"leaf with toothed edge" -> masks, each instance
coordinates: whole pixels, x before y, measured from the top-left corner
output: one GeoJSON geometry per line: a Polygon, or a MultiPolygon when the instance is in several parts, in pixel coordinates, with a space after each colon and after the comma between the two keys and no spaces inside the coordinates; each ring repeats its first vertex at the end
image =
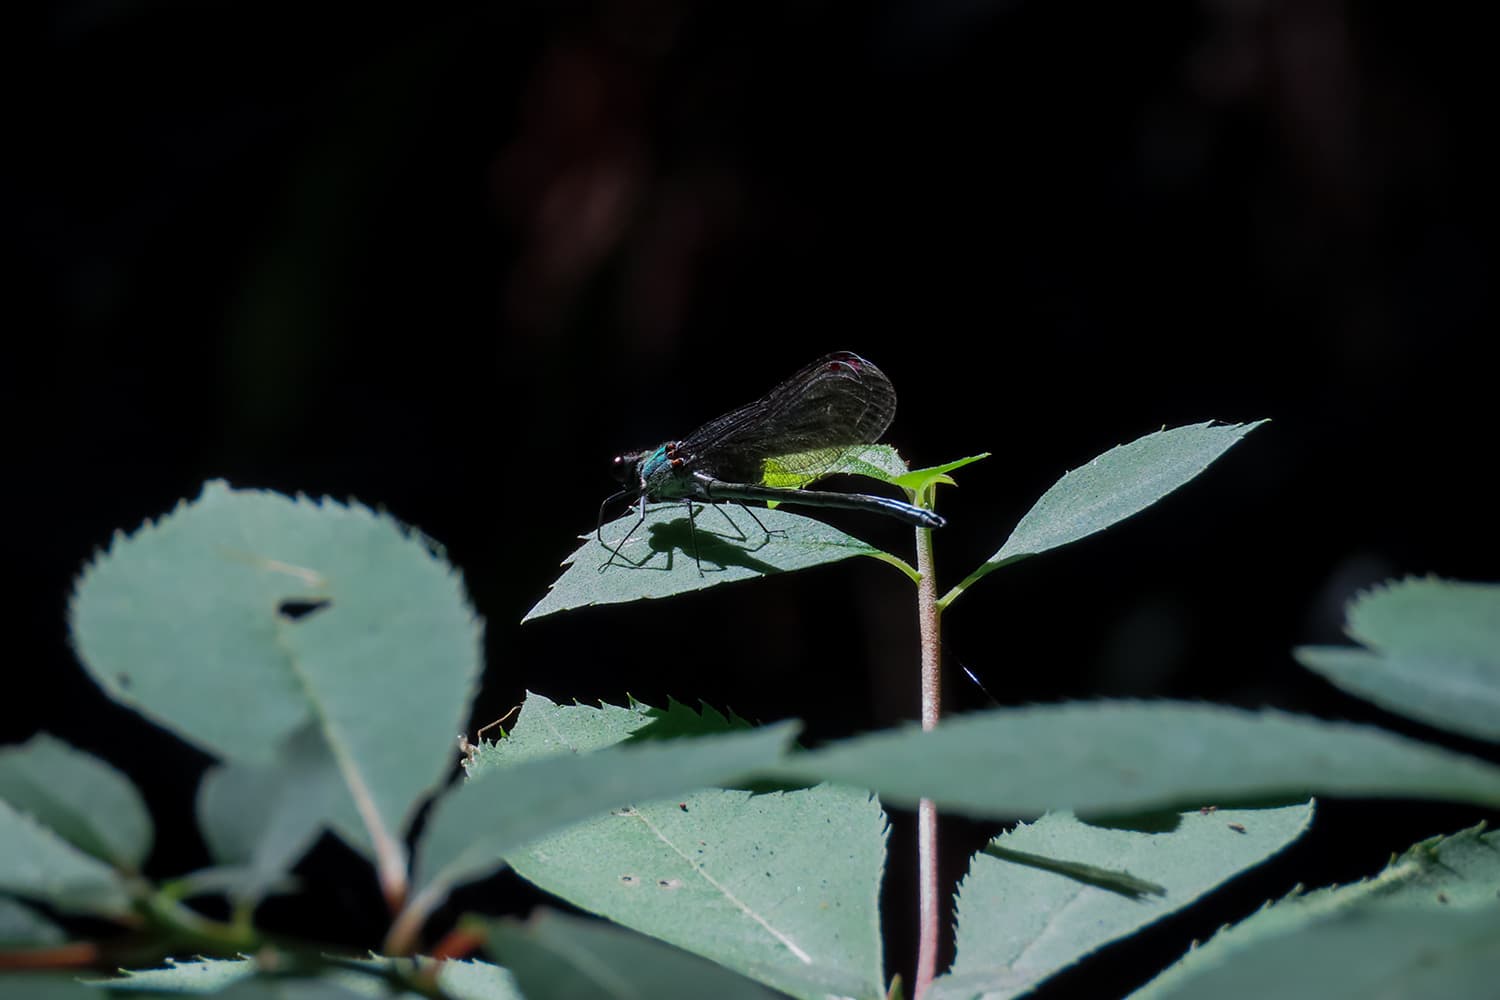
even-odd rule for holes
{"type": "Polygon", "coordinates": [[[31,900],[44,902],[60,912],[120,916],[131,912],[131,896],[125,880],[114,868],[67,842],[41,822],[0,798],[0,891],[31,900]]]}
{"type": "Polygon", "coordinates": [[[361,814],[391,849],[425,795],[442,781],[452,764],[451,734],[461,728],[478,675],[480,624],[467,602],[459,577],[421,534],[363,506],[241,489],[213,480],[196,499],[128,536],[121,534],[80,576],[70,606],[73,642],[88,672],[111,696],[220,758],[252,765],[271,764],[293,733],[314,724],[332,751],[344,781],[366,805],[361,814]]]}
{"type": "Polygon", "coordinates": [[[1392,581],[1362,594],[1349,604],[1347,633],[1363,647],[1301,647],[1293,651],[1299,662],[1341,688],[1393,712],[1469,736],[1500,742],[1500,584],[1463,582],[1430,578],[1392,581]]]}
{"type": "Polygon", "coordinates": [[[603,545],[591,531],[564,563],[565,571],[522,621],[585,606],[667,597],[720,585],[827,564],[862,555],[879,555],[881,551],[820,521],[781,509],[753,511],[765,532],[737,505],[695,504],[695,524],[690,526],[686,505],[679,503],[648,507],[644,524],[635,511],[603,526],[603,545]],[[617,556],[610,553],[629,534],[617,556]]]}
{"type": "MultiPolygon", "coordinates": [[[[519,875],[573,904],[713,960],[796,996],[882,996],[878,898],[887,823],[878,803],[865,791],[824,786],[783,793],[755,794],[740,790],[695,791],[658,801],[632,799],[629,804],[504,852],[519,875]]],[[[705,707],[701,713],[673,701],[665,711],[634,702],[630,707],[560,705],[529,693],[510,737],[486,744],[471,770],[497,779],[549,760],[574,765],[610,746],[630,754],[627,744],[664,725],[666,733],[723,733],[710,738],[644,739],[632,750],[664,753],[666,761],[721,745],[718,741],[756,739],[767,730],[745,730],[743,721],[705,707]]],[[[510,813],[527,811],[508,795],[495,804],[510,813]]],[[[488,835],[499,818],[477,822],[488,835]]]]}
{"type": "Polygon", "coordinates": [[[1132,1000],[1175,1000],[1200,997],[1228,998],[1293,997],[1305,998],[1430,997],[1489,999],[1500,965],[1500,833],[1485,833],[1482,824],[1452,835],[1432,837],[1412,846],[1377,874],[1362,881],[1305,892],[1297,889],[1202,942],[1132,995],[1132,1000]]]}
{"type": "Polygon", "coordinates": [[[498,956],[517,978],[528,1000],[569,1000],[601,994],[601,979],[608,979],[613,996],[662,1000],[776,1000],[786,994],[774,992],[720,966],[605,921],[582,918],[542,908],[523,922],[511,920],[490,923],[487,949],[498,956]]]}
{"type": "Polygon", "coordinates": [[[139,792],[129,779],[105,762],[48,735],[39,733],[23,745],[0,748],[0,798],[30,815],[75,846],[125,871],[139,870],[149,852],[153,836],[151,820],[139,792]]]}
{"type": "Polygon", "coordinates": [[[1218,424],[1211,422],[1165,429],[1116,447],[1064,475],[1037,500],[996,553],[939,601],[946,608],[968,587],[991,572],[1022,559],[1078,541],[1148,508],[1196,477],[1246,435],[1267,421],[1262,420],[1243,424],[1218,424]]]}
{"type": "Polygon", "coordinates": [[[952,969],[933,984],[930,1000],[957,1000],[975,997],[997,1000],[1029,993],[1049,977],[1095,951],[1187,907],[1228,880],[1284,849],[1306,831],[1313,815],[1312,803],[1281,808],[1238,810],[1194,810],[1175,817],[1172,829],[1151,833],[1091,826],[1066,813],[1050,814],[1000,836],[974,858],[958,892],[956,957],[952,969]]]}
{"type": "Polygon", "coordinates": [[[409,977],[435,972],[434,983],[450,1000],[524,1000],[507,970],[483,961],[437,960],[372,956],[366,959],[348,960],[347,967],[310,972],[305,978],[292,977],[286,969],[264,968],[254,959],[201,959],[186,961],[167,959],[163,968],[123,972],[119,977],[90,981],[91,996],[102,996],[97,987],[126,995],[143,992],[155,995],[214,995],[236,1000],[338,1000],[379,997],[416,998],[416,992],[393,992],[388,977],[394,972],[409,977]]]}
{"type": "Polygon", "coordinates": [[[973,816],[1017,818],[1068,808],[1083,814],[1120,816],[1155,809],[1300,800],[1314,795],[1428,799],[1500,806],[1500,766],[1368,726],[1332,722],[1270,710],[1251,712],[1227,707],[1175,702],[1097,701],[994,710],[949,718],[929,732],[911,727],[859,736],[785,759],[770,776],[806,781],[833,780],[873,789],[887,802],[914,806],[922,797],[934,800],[941,809],[973,816]]]}
{"type": "Polygon", "coordinates": [[[32,909],[8,897],[0,896],[0,949],[11,948],[18,946],[31,947],[49,947],[62,943],[66,938],[65,932],[57,925],[32,909]]]}

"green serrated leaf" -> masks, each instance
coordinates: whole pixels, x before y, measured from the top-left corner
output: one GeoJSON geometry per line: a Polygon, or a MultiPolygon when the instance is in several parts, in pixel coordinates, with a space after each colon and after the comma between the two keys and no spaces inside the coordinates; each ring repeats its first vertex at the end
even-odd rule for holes
{"type": "Polygon", "coordinates": [[[1049,489],[1020,521],[1002,547],[990,559],[939,601],[944,608],[968,587],[991,572],[1023,558],[1075,542],[1144,510],[1203,472],[1212,462],[1265,420],[1242,424],[1216,424],[1209,422],[1159,431],[1108,451],[1067,474],[1049,489]]]}
{"type": "MultiPolygon", "coordinates": [[[[1500,833],[1485,833],[1482,824],[1451,836],[1429,838],[1411,847],[1375,877],[1347,885],[1294,894],[1267,906],[1196,947],[1132,997],[1136,1000],[1159,1000],[1163,997],[1208,995],[1192,984],[1242,961],[1235,956],[1260,954],[1258,948],[1283,936],[1297,936],[1320,923],[1389,910],[1397,914],[1466,911],[1488,913],[1493,926],[1500,927],[1500,833]]],[[[1394,995],[1447,997],[1453,995],[1440,990],[1430,993],[1399,993],[1394,995]]]]}
{"type": "Polygon", "coordinates": [[[1500,742],[1500,584],[1467,583],[1428,578],[1397,581],[1363,594],[1349,607],[1347,633],[1368,649],[1341,647],[1301,647],[1293,652],[1299,662],[1343,689],[1398,714],[1478,738],[1500,742]]]}
{"type": "MultiPolygon", "coordinates": [[[[95,985],[107,988],[110,993],[148,993],[156,995],[212,995],[232,1000],[420,1000],[418,993],[405,990],[393,991],[384,977],[345,968],[314,970],[300,977],[281,967],[262,969],[261,964],[251,959],[178,961],[168,958],[164,968],[125,972],[118,978],[95,981],[95,985]]],[[[519,993],[453,993],[464,1000],[520,1000],[519,993]]],[[[360,963],[372,967],[394,960],[377,958],[360,963]]]]}
{"type": "Polygon", "coordinates": [[[98,989],[78,981],[73,974],[53,974],[31,973],[8,974],[0,973],[0,997],[22,1000],[100,1000],[101,993],[98,989]]]}
{"type": "Polygon", "coordinates": [[[768,766],[781,756],[796,734],[797,725],[785,723],[757,730],[689,740],[661,741],[529,760],[516,766],[488,768],[447,793],[435,804],[419,847],[415,883],[421,887],[416,907],[425,912],[438,905],[455,884],[487,875],[499,867],[505,854],[534,839],[616,807],[722,783],[768,766]]]}
{"type": "Polygon", "coordinates": [[[70,844],[33,818],[0,798],[0,892],[45,902],[61,912],[121,916],[131,911],[130,896],[124,880],[115,869],[70,844]]]}
{"type": "Polygon", "coordinates": [[[337,765],[315,727],[308,727],[288,740],[278,761],[268,767],[234,762],[209,769],[200,786],[196,809],[200,828],[214,860],[236,875],[222,889],[236,903],[253,905],[278,886],[284,885],[286,876],[325,828],[353,831],[347,838],[354,847],[368,852],[368,841],[359,834],[358,819],[351,796],[343,785],[337,765]]]}
{"type": "Polygon", "coordinates": [[[141,992],[154,991],[195,994],[215,993],[238,983],[253,979],[259,969],[257,963],[248,959],[221,960],[207,959],[180,961],[168,958],[164,967],[156,969],[136,970],[122,970],[121,977],[94,981],[97,985],[106,986],[113,991],[141,992]]]}
{"type": "Polygon", "coordinates": [[[1143,833],[1094,827],[1065,814],[1051,814],[996,839],[993,846],[1023,864],[997,857],[991,849],[976,856],[959,891],[957,953],[952,971],[935,982],[930,1000],[999,999],[1031,992],[1040,982],[1105,945],[1184,908],[1233,877],[1282,850],[1305,831],[1312,817],[1311,803],[1278,809],[1195,811],[1183,813],[1171,833],[1143,833]]]}
{"type": "MultiPolygon", "coordinates": [[[[1349,895],[1357,894],[1362,889],[1370,889],[1370,900],[1381,905],[1426,906],[1437,908],[1462,907],[1489,907],[1500,905],[1500,832],[1485,832],[1485,824],[1481,823],[1456,834],[1429,838],[1414,845],[1393,861],[1375,880],[1346,887],[1349,895]]],[[[1316,893],[1303,898],[1314,903],[1316,893]]]]}
{"type": "Polygon", "coordinates": [[[995,710],[949,719],[930,732],[907,728],[859,737],[787,759],[772,773],[798,780],[834,780],[873,789],[886,801],[912,805],[925,796],[947,811],[1009,819],[1068,809],[1082,813],[1119,814],[1203,804],[1257,803],[1329,796],[1394,797],[1500,804],[1500,767],[1366,726],[1329,722],[1272,711],[1254,712],[1196,704],[1105,702],[995,710]]]}
{"type": "Polygon", "coordinates": [[[358,787],[370,806],[364,816],[392,844],[429,791],[441,783],[451,764],[451,737],[465,717],[480,665],[479,623],[467,604],[459,577],[420,535],[363,506],[240,490],[218,481],[208,483],[199,498],[129,536],[117,535],[109,551],[85,570],[72,597],[71,620],[75,645],[92,677],[112,696],[221,758],[256,765],[270,764],[291,735],[314,723],[333,752],[347,786],[358,787]]]}
{"type": "Polygon", "coordinates": [[[528,692],[514,729],[503,738],[479,745],[465,766],[470,777],[476,777],[492,767],[507,767],[542,757],[595,750],[629,740],[674,739],[749,730],[754,726],[731,712],[727,715],[704,703],[697,711],[670,697],[666,710],[632,700],[629,708],[602,704],[597,707],[581,705],[560,706],[541,695],[528,692]]]}
{"type": "Polygon", "coordinates": [[[22,745],[0,749],[0,798],[28,814],[77,847],[125,871],[139,870],[152,844],[152,823],[140,795],[129,779],[108,764],[44,733],[22,745]]]}
{"type": "Polygon", "coordinates": [[[826,786],[791,792],[766,794],[713,790],[631,807],[574,827],[506,855],[517,874],[570,903],[714,961],[797,997],[883,996],[878,902],[887,824],[878,804],[866,792],[826,786]]]}
{"type": "Polygon", "coordinates": [[[265,977],[233,985],[215,995],[225,1000],[393,1000],[422,1000],[421,995],[412,991],[393,992],[383,984],[355,977],[290,979],[285,977],[265,977]]]}
{"type": "MultiPolygon", "coordinates": [[[[854,822],[845,813],[879,812],[866,795],[826,790],[782,796],[758,796],[748,799],[745,792],[701,792],[669,799],[660,803],[637,803],[629,809],[576,825],[562,833],[506,854],[522,875],[581,906],[609,914],[625,923],[715,959],[726,942],[713,943],[723,923],[756,927],[751,939],[765,944],[767,931],[741,911],[716,917],[706,916],[695,932],[680,940],[661,928],[660,916],[648,907],[635,917],[614,911],[619,901],[591,894],[589,882],[605,882],[592,888],[606,893],[619,887],[618,871],[598,876],[598,865],[616,863],[625,856],[623,845],[611,845],[608,850],[587,848],[582,858],[574,857],[567,845],[601,831],[619,830],[625,812],[637,818],[625,827],[635,836],[645,819],[660,814],[659,830],[685,829],[684,823],[704,826],[704,848],[711,836],[724,863],[715,872],[730,879],[732,866],[742,861],[756,867],[752,880],[765,879],[767,853],[749,847],[742,854],[724,847],[726,837],[749,837],[759,827],[749,821],[763,810],[771,810],[789,824],[785,830],[764,829],[764,841],[796,829],[795,816],[813,816],[819,820],[808,835],[823,849],[839,851],[838,856],[815,865],[824,875],[843,870],[857,841],[829,834],[829,822],[854,822]],[[726,834],[719,826],[744,824],[726,834]]],[[[674,701],[665,712],[634,701],[628,709],[614,707],[562,706],[530,693],[510,737],[484,748],[481,764],[477,759],[472,773],[505,768],[564,753],[570,758],[635,738],[666,720],[673,730],[740,732],[744,722],[707,709],[700,714],[674,701]]],[[[853,939],[873,943],[870,980],[878,984],[879,950],[873,906],[879,874],[878,860],[864,872],[869,883],[854,878],[855,898],[836,902],[838,922],[868,918],[868,933],[853,939]]],[[[803,967],[792,979],[805,985],[832,977],[825,985],[850,985],[849,972],[803,967]]],[[[795,952],[772,949],[765,955],[768,971],[759,975],[746,964],[741,971],[767,982],[789,975],[779,964],[795,952]]],[[[785,865],[795,864],[800,853],[795,835],[778,848],[774,867],[782,882],[794,875],[785,865]]],[[[697,740],[652,741],[644,746],[674,747],[691,754],[697,740]]],[[[643,867],[661,868],[673,858],[656,855],[637,858],[643,867]]],[[[701,898],[697,890],[683,895],[672,895],[668,903],[701,898]]],[[[784,901],[789,922],[797,915],[792,901],[784,901]]],[[[629,893],[623,902],[639,901],[641,894],[629,893]]],[[[883,821],[874,825],[875,832],[883,831],[883,821]]],[[[695,879],[686,869],[681,877],[695,879]]],[[[860,957],[851,952],[850,963],[860,957]]],[[[665,847],[659,838],[655,849],[665,847]]]]}
{"type": "Polygon", "coordinates": [[[1192,972],[1159,987],[1155,981],[1133,996],[1169,1000],[1259,1000],[1268,996],[1293,1000],[1366,1000],[1371,997],[1458,1000],[1491,1000],[1500,972],[1500,909],[1439,912],[1419,908],[1344,912],[1259,939],[1255,943],[1196,962],[1192,972]]]}
{"type": "Polygon", "coordinates": [[[546,757],[590,752],[620,743],[639,730],[652,724],[656,709],[635,701],[628,707],[571,705],[561,706],[541,695],[528,691],[514,728],[505,738],[482,744],[466,768],[470,778],[476,778],[490,769],[509,767],[546,757]]]}
{"type": "Polygon", "coordinates": [[[32,909],[8,897],[0,896],[0,949],[19,947],[36,947],[56,945],[65,940],[65,935],[61,928],[32,909]]]}
{"type": "Polygon", "coordinates": [[[604,526],[602,545],[590,531],[578,549],[564,561],[565,572],[524,618],[523,622],[560,611],[587,606],[666,597],[781,572],[805,569],[862,555],[883,557],[882,551],[816,520],[781,510],[756,510],[755,515],[770,533],[769,537],[738,507],[715,504],[697,506],[696,529],[691,528],[684,504],[664,504],[647,510],[645,523],[636,528],[640,514],[633,512],[604,526]],[[631,536],[611,563],[611,552],[628,531],[631,536]]]}
{"type": "Polygon", "coordinates": [[[523,994],[510,971],[485,961],[476,960],[460,961],[451,960],[442,962],[438,977],[438,984],[445,996],[457,1000],[534,1000],[529,996],[523,994]]]}
{"type": "Polygon", "coordinates": [[[631,738],[638,741],[648,739],[671,739],[753,729],[752,724],[731,713],[727,716],[708,704],[701,704],[699,709],[695,710],[674,699],[669,699],[667,709],[649,709],[650,724],[632,732],[631,738]]]}
{"type": "Polygon", "coordinates": [[[571,1000],[586,997],[637,997],[655,1000],[697,1000],[770,1000],[782,996],[732,972],[670,946],[596,920],[567,916],[544,908],[523,922],[506,921],[490,924],[488,948],[510,968],[528,1000],[571,1000]]]}

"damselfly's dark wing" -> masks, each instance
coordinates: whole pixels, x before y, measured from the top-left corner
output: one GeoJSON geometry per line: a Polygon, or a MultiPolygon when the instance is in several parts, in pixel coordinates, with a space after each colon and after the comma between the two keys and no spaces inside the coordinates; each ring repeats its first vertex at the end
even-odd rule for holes
{"type": "Polygon", "coordinates": [[[810,364],[776,386],[762,398],[705,424],[682,441],[677,450],[687,468],[730,482],[758,483],[767,459],[788,459],[778,463],[784,472],[805,473],[811,478],[833,466],[850,446],[875,443],[894,419],[896,399],[892,384],[874,364],[851,352],[834,352],[810,364]]]}

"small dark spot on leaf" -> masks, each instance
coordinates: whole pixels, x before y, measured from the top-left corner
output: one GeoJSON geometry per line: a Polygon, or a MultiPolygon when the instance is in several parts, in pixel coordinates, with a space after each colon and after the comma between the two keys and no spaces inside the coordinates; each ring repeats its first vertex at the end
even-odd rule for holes
{"type": "Polygon", "coordinates": [[[668,879],[662,879],[657,882],[660,888],[671,890],[679,889],[683,886],[681,880],[673,878],[668,879]]]}
{"type": "Polygon", "coordinates": [[[681,802],[677,804],[681,811],[685,813],[689,811],[686,802],[681,802]]]}
{"type": "Polygon", "coordinates": [[[1243,834],[1247,833],[1246,827],[1238,823],[1230,823],[1227,824],[1230,829],[1238,833],[1243,834]]]}
{"type": "Polygon", "coordinates": [[[1444,892],[1439,892],[1436,897],[1439,902],[1445,904],[1449,903],[1449,897],[1444,892]]]}
{"type": "Polygon", "coordinates": [[[637,884],[639,880],[635,875],[628,874],[620,875],[620,883],[627,885],[633,885],[637,884]]]}
{"type": "Polygon", "coordinates": [[[117,674],[116,681],[120,688],[127,690],[131,687],[133,682],[131,676],[126,673],[122,672],[117,674]]]}
{"type": "Polygon", "coordinates": [[[289,599],[281,601],[277,607],[277,614],[290,621],[300,621],[331,605],[331,600],[326,598],[314,598],[310,599],[289,599]]]}

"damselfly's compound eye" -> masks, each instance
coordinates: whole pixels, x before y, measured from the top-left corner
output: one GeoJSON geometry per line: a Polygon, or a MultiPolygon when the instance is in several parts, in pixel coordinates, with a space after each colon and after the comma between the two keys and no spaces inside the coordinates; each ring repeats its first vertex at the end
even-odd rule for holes
{"type": "Polygon", "coordinates": [[[612,458],[612,474],[617,481],[623,484],[627,483],[632,473],[634,473],[641,460],[646,456],[647,452],[634,452],[620,455],[612,458]]]}

